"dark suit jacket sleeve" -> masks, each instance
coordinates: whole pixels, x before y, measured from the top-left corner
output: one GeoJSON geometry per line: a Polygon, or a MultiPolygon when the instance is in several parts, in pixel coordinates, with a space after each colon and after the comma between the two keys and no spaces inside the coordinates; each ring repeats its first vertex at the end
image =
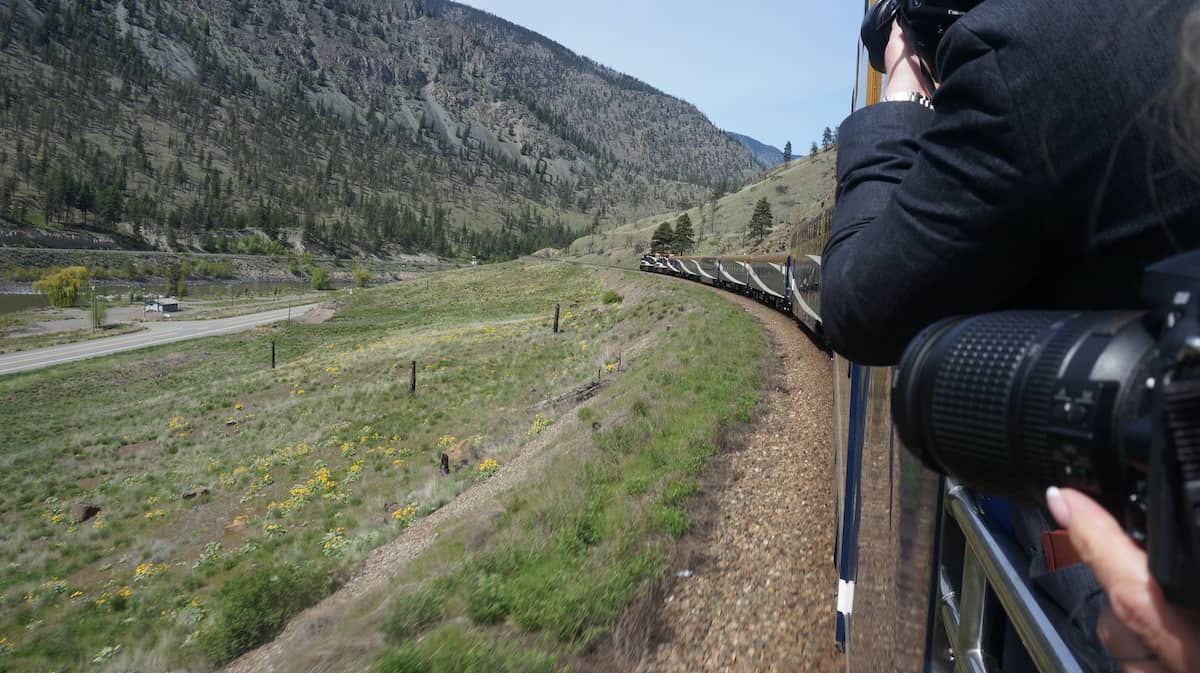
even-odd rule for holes
{"type": "Polygon", "coordinates": [[[995,309],[1033,273],[1020,252],[1038,244],[1040,234],[1034,216],[1045,190],[1034,184],[1018,109],[1001,74],[996,51],[963,26],[948,31],[940,54],[944,79],[934,98],[936,113],[914,103],[894,102],[870,106],[851,115],[839,129],[837,204],[831,234],[823,252],[821,311],[825,334],[834,350],[855,361],[875,365],[894,364],[905,346],[920,329],[945,316],[995,309]]]}

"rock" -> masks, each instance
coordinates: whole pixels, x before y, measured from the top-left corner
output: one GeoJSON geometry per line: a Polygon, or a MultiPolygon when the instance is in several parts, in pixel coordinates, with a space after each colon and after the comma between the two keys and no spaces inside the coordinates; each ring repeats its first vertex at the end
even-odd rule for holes
{"type": "Polygon", "coordinates": [[[77,523],[82,523],[98,515],[102,510],[101,506],[91,503],[76,503],[71,507],[70,514],[73,520],[77,523]]]}
{"type": "Polygon", "coordinates": [[[479,452],[472,447],[470,439],[465,439],[453,448],[448,449],[445,453],[450,464],[456,469],[460,469],[478,461],[480,457],[479,452]]]}
{"type": "Polygon", "coordinates": [[[184,499],[192,499],[200,496],[209,494],[210,490],[206,487],[202,487],[202,488],[191,490],[183,493],[181,496],[184,499]]]}

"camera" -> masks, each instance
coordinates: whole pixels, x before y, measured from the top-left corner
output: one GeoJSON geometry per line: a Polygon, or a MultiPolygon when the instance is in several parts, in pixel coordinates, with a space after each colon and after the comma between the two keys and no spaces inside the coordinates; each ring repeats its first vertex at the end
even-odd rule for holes
{"type": "Polygon", "coordinates": [[[1104,505],[1148,552],[1151,571],[1170,601],[1200,611],[1200,469],[1200,250],[1175,256],[1147,267],[1140,291],[1147,311],[1007,311],[945,319],[926,328],[907,346],[893,377],[892,415],[900,441],[930,468],[952,476],[977,491],[1039,502],[1048,485],[1068,486],[1088,493],[1104,505]]]}
{"type": "Polygon", "coordinates": [[[932,71],[937,49],[943,35],[950,26],[968,11],[979,4],[979,0],[879,0],[866,14],[860,32],[863,45],[867,50],[872,67],[879,72],[885,72],[884,53],[888,43],[893,21],[898,21],[911,46],[926,68],[932,71]]]}

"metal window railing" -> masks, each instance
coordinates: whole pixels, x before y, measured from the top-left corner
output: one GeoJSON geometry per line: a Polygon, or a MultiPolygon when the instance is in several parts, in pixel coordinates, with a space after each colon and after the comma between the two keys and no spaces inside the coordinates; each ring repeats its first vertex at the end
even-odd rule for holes
{"type": "Polygon", "coordinates": [[[1041,673],[1083,673],[1083,669],[1064,641],[1039,601],[1022,567],[1023,554],[1011,541],[994,535],[989,529],[970,491],[952,480],[946,479],[938,571],[939,596],[935,605],[934,625],[929,654],[931,672],[1000,673],[1007,624],[1011,625],[1029,656],[1041,673]]]}

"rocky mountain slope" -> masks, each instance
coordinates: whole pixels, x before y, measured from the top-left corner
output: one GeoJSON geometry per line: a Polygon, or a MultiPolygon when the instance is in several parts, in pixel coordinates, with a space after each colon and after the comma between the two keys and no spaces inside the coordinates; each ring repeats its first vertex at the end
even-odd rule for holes
{"type": "Polygon", "coordinates": [[[783,151],[775,147],[761,142],[749,136],[726,131],[727,135],[741,144],[751,153],[756,162],[764,168],[772,168],[784,163],[784,155],[783,151]]]}
{"type": "Polygon", "coordinates": [[[712,183],[741,183],[757,170],[750,153],[713,126],[695,107],[491,14],[440,0],[0,0],[0,209],[9,226],[76,227],[126,234],[129,244],[239,251],[275,238],[281,245],[366,253],[393,248],[501,257],[569,240],[578,229],[700,203],[712,183]]]}

